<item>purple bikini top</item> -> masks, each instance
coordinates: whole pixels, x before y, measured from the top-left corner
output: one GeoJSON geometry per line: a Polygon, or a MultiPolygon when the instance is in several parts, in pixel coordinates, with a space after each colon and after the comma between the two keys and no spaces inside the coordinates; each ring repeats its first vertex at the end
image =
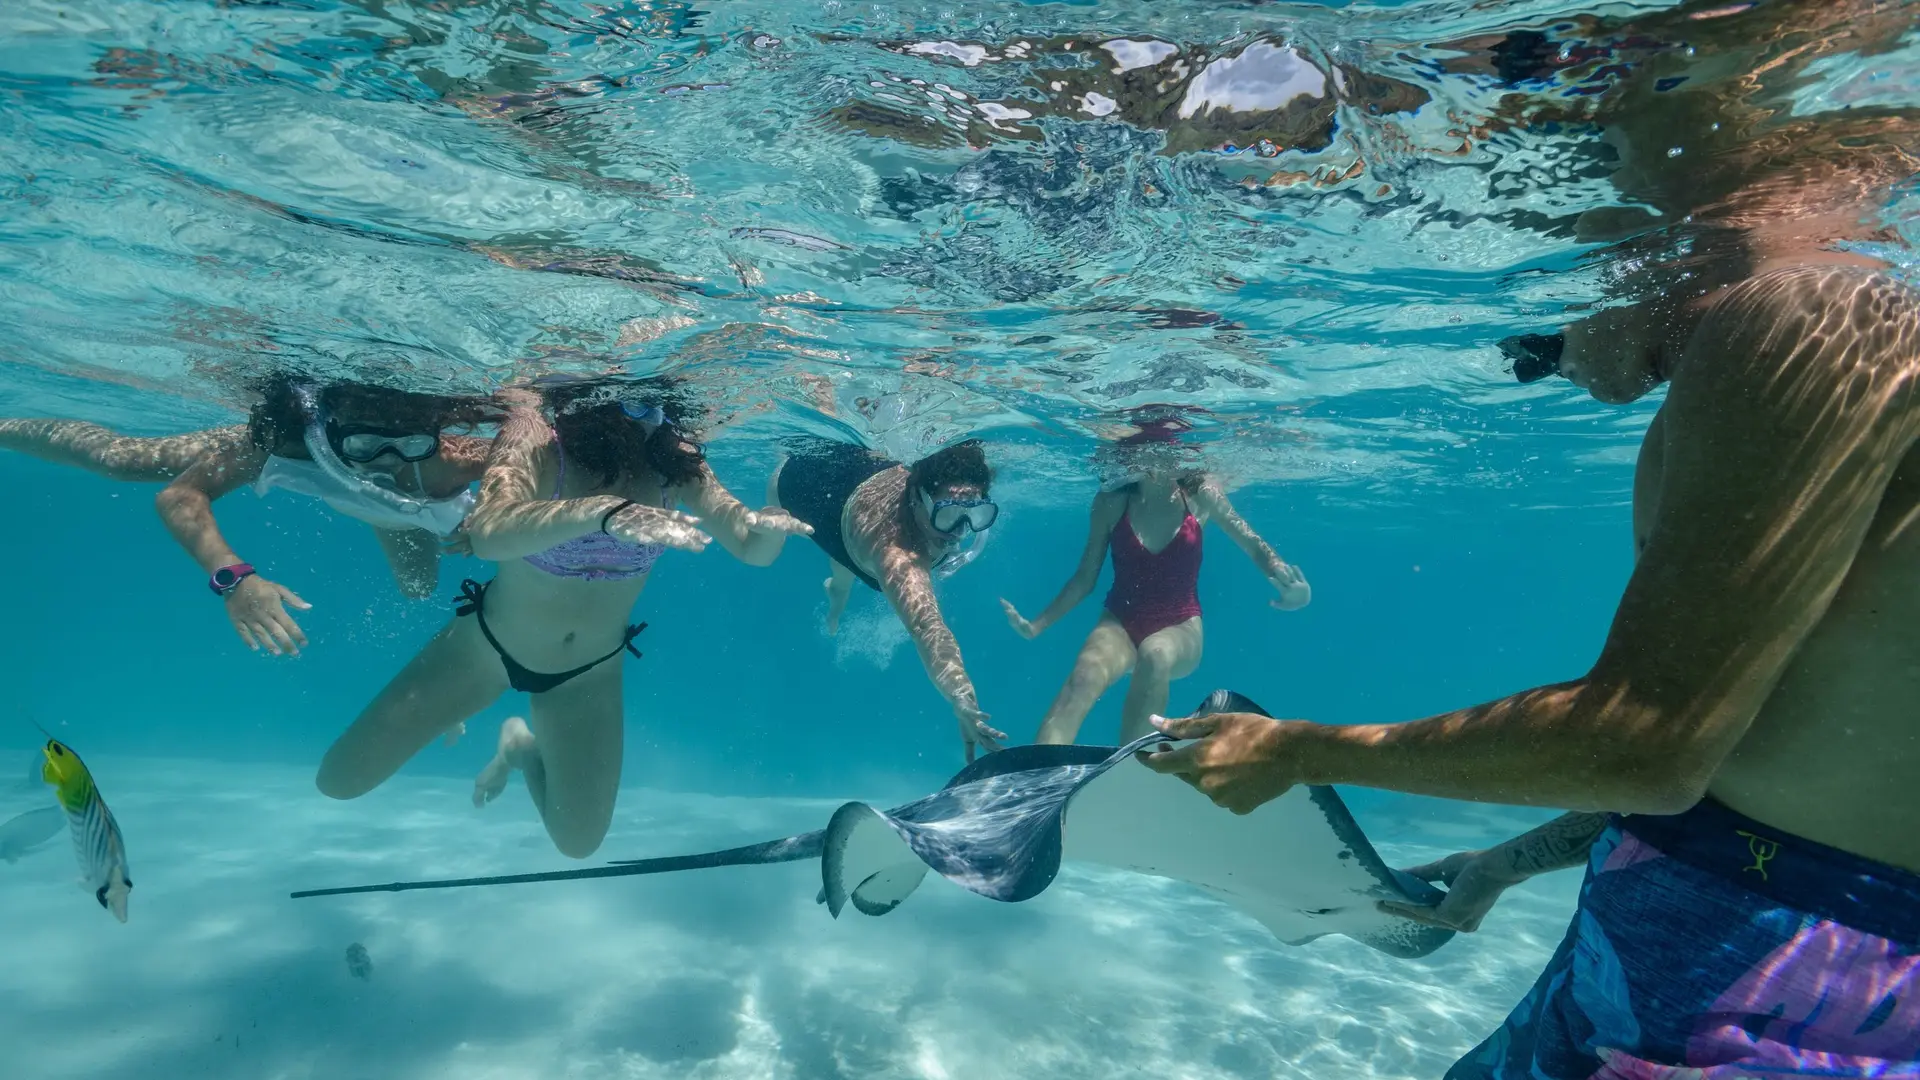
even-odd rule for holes
{"type": "MultiPolygon", "coordinates": [[[[595,581],[626,580],[647,575],[665,549],[665,545],[632,543],[601,532],[591,532],[524,557],[524,561],[543,571],[556,576],[595,581]]],[[[559,474],[551,501],[560,499],[566,470],[564,452],[556,434],[555,447],[559,457],[559,474]]]]}

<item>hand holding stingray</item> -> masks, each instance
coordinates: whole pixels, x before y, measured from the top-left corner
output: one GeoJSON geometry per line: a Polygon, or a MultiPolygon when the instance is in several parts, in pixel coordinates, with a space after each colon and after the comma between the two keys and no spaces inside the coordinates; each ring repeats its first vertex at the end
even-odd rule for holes
{"type": "MultiPolygon", "coordinates": [[[[1414,878],[1384,865],[1332,787],[1298,787],[1246,817],[1227,814],[1189,787],[1127,762],[1134,752],[1171,739],[1157,732],[1123,747],[1018,745],[971,763],[935,794],[883,813],[860,801],[842,805],[822,831],[720,852],[629,861],[594,869],[295,892],[296,897],[653,874],[681,870],[821,858],[822,899],[836,918],[849,902],[863,914],[882,915],[905,901],[930,868],[972,892],[1011,903],[1031,899],[1050,886],[1063,859],[1092,862],[1187,881],[1260,921],[1286,944],[1302,944],[1329,933],[1342,933],[1397,957],[1424,957],[1452,938],[1452,933],[1379,912],[1378,899],[1431,906],[1444,894],[1414,878]]],[[[1197,711],[1264,712],[1240,695],[1218,690],[1197,711]]]]}

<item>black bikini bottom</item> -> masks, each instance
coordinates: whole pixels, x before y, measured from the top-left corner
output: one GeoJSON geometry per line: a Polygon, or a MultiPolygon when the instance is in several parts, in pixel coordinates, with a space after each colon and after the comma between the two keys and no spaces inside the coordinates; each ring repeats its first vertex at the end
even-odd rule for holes
{"type": "Polygon", "coordinates": [[[514,690],[534,694],[550,691],[627,650],[639,659],[643,654],[633,647],[633,639],[648,626],[645,622],[627,627],[622,646],[591,662],[561,673],[547,673],[534,671],[521,664],[504,649],[491,632],[484,616],[484,595],[488,586],[466,578],[461,585],[462,601],[456,607],[456,617],[475,616],[486,640],[499,657],[507,673],[510,685],[514,690]]]}

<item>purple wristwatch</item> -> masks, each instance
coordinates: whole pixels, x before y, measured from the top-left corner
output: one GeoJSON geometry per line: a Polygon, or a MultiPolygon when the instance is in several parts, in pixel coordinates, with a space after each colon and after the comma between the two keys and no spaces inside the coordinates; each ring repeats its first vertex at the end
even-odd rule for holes
{"type": "Polygon", "coordinates": [[[255,574],[255,568],[248,563],[236,563],[217,568],[209,578],[209,588],[217,595],[224,597],[231,593],[244,578],[255,574]]]}

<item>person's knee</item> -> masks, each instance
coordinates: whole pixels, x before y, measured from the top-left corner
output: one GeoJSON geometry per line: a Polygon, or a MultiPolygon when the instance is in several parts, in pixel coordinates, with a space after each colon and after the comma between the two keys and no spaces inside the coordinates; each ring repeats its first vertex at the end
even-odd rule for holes
{"type": "Polygon", "coordinates": [[[1149,640],[1141,645],[1136,663],[1136,677],[1165,680],[1171,678],[1179,662],[1179,649],[1161,641],[1149,640]]]}
{"type": "Polygon", "coordinates": [[[316,787],[326,797],[338,800],[349,800],[357,798],[369,792],[375,785],[364,782],[364,777],[355,776],[352,770],[341,765],[329,757],[322,764],[316,776],[316,787]]]}
{"type": "Polygon", "coordinates": [[[1068,693],[1081,698],[1097,698],[1106,691],[1113,681],[1109,676],[1103,665],[1091,664],[1076,665],[1068,680],[1068,693]]]}
{"type": "Polygon", "coordinates": [[[550,822],[548,832],[557,850],[567,858],[584,859],[594,854],[600,847],[610,826],[610,813],[591,821],[570,820],[550,822]]]}

